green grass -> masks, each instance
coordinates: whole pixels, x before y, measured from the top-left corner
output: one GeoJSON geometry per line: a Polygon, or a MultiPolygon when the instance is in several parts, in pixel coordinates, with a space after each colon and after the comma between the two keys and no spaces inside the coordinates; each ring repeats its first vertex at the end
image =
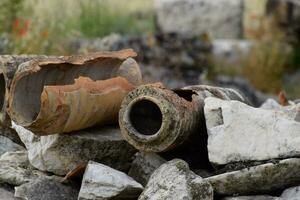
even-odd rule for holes
{"type": "Polygon", "coordinates": [[[119,33],[124,35],[131,34],[152,33],[154,28],[153,17],[153,4],[152,0],[65,0],[53,0],[49,1],[39,0],[1,0],[6,4],[0,8],[0,21],[5,29],[0,29],[0,34],[6,32],[12,41],[6,53],[27,53],[50,54],[69,54],[68,44],[69,39],[78,37],[89,38],[103,37],[111,33],[119,33]],[[19,31],[10,29],[13,25],[15,19],[19,20],[21,24],[29,20],[30,24],[26,34],[20,36],[19,31]],[[11,10],[14,10],[13,15],[11,10]]]}

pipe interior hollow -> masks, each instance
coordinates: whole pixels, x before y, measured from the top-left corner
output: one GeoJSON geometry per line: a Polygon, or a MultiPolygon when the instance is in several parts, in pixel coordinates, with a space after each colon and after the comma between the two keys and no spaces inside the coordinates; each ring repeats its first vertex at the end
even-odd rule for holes
{"type": "Polygon", "coordinates": [[[163,116],[161,111],[158,105],[155,103],[149,100],[144,99],[134,103],[131,107],[129,113],[129,120],[131,124],[131,125],[139,134],[149,136],[154,135],[160,130],[162,123],[163,116]]]}
{"type": "Polygon", "coordinates": [[[4,106],[5,96],[5,87],[6,87],[4,76],[3,74],[0,74],[0,109],[4,109],[3,106],[4,106]]]}

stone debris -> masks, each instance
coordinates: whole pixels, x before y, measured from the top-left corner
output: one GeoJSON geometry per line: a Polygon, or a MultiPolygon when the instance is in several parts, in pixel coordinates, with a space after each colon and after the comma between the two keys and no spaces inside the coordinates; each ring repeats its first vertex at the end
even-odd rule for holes
{"type": "Polygon", "coordinates": [[[177,199],[192,200],[213,200],[213,189],[209,183],[191,171],[190,170],[187,163],[179,159],[175,159],[162,165],[151,175],[150,179],[145,188],[142,194],[140,195],[139,200],[154,200],[158,199],[167,200],[177,199]]]}
{"type": "Polygon", "coordinates": [[[238,101],[225,101],[215,98],[206,98],[204,108],[208,137],[208,151],[209,159],[213,164],[222,165],[234,162],[259,161],[282,158],[297,157],[300,155],[300,148],[299,144],[300,140],[300,123],[295,120],[295,115],[286,112],[278,110],[267,110],[259,108],[254,108],[238,101]]]}
{"type": "Polygon", "coordinates": [[[80,190],[78,197],[79,200],[107,199],[136,199],[143,190],[143,186],[135,181],[124,173],[116,170],[109,167],[96,162],[90,161],[88,164],[84,174],[80,190]]]}
{"type": "MultiPolygon", "coordinates": [[[[0,57],[0,104],[4,106],[0,112],[0,200],[21,199],[28,200],[77,199],[81,200],[104,199],[163,200],[211,200],[215,199],[232,200],[295,200],[300,198],[300,105],[298,101],[289,101],[282,91],[279,103],[258,92],[246,81],[238,78],[218,77],[220,87],[204,85],[194,85],[171,89],[159,83],[141,85],[143,82],[139,66],[133,58],[137,55],[132,49],[115,52],[101,52],[78,56],[40,56],[0,57]],[[241,92],[246,92],[255,107],[250,106],[249,100],[241,92]],[[224,86],[239,85],[239,91],[224,86]]],[[[223,10],[225,0],[208,1],[202,0],[164,0],[155,2],[157,9],[158,24],[164,33],[158,34],[153,49],[158,44],[162,46],[158,54],[169,66],[178,63],[188,67],[200,64],[189,57],[188,52],[194,50],[192,43],[199,45],[197,40],[192,39],[203,28],[211,35],[211,28],[218,27],[219,31],[213,33],[219,34],[238,24],[238,19],[233,18],[240,15],[241,0],[226,2],[231,12],[222,12],[208,24],[206,20],[223,10]],[[198,17],[198,11],[212,9],[197,27],[188,21],[198,17]],[[178,32],[168,17],[179,14],[175,17],[183,24],[178,32]],[[181,40],[179,35],[189,30],[189,26],[193,26],[195,32],[189,31],[193,36],[189,39],[181,40]],[[228,27],[215,23],[216,18],[221,16],[224,22],[231,21],[228,27]],[[168,57],[169,52],[178,53],[178,60],[168,57]],[[188,20],[181,19],[181,12],[190,14],[188,20]],[[167,33],[174,30],[175,34],[167,33]]],[[[219,47],[214,53],[225,57],[227,49],[232,50],[234,42],[218,43],[219,47]]],[[[116,41],[124,40],[116,37],[111,41],[106,40],[106,48],[116,48],[116,41]]],[[[148,45],[142,59],[150,58],[154,55],[146,55],[150,47],[148,45]]],[[[246,52],[250,45],[237,42],[246,52]]],[[[238,28],[230,30],[233,36],[238,33],[238,28]]],[[[236,55],[232,55],[232,60],[236,60],[236,55]]],[[[196,81],[192,79],[181,83],[196,81]]]]}
{"type": "Polygon", "coordinates": [[[46,136],[37,136],[28,130],[22,127],[17,125],[12,122],[13,126],[26,146],[30,163],[39,170],[51,172],[58,175],[64,175],[81,163],[91,160],[97,161],[120,170],[128,170],[133,156],[137,151],[131,146],[121,137],[120,130],[114,127],[104,127],[92,129],[86,129],[70,134],[58,134],[46,136]]]}
{"type": "Polygon", "coordinates": [[[55,176],[51,176],[41,171],[37,170],[30,165],[29,162],[26,151],[18,151],[16,152],[8,152],[4,154],[0,157],[0,182],[9,184],[14,186],[18,186],[36,179],[39,178],[43,177],[45,178],[59,180],[60,178],[55,176]]]}
{"type": "Polygon", "coordinates": [[[300,158],[291,158],[278,161],[271,162],[255,166],[250,166],[246,168],[240,170],[228,172],[206,178],[205,179],[211,184],[214,189],[214,192],[223,195],[232,195],[236,194],[245,195],[256,193],[264,194],[269,192],[278,190],[299,183],[300,179],[300,173],[299,169],[300,165],[300,158]]]}
{"type": "Polygon", "coordinates": [[[62,183],[52,180],[40,178],[39,179],[33,180],[20,186],[16,187],[15,188],[15,197],[24,200],[76,200],[78,195],[78,189],[75,187],[64,185],[62,183]]]}
{"type": "Polygon", "coordinates": [[[155,153],[138,152],[137,154],[136,152],[135,158],[131,165],[128,175],[135,179],[136,181],[140,183],[144,186],[146,185],[152,173],[159,167],[164,163],[167,161],[155,153]]]}

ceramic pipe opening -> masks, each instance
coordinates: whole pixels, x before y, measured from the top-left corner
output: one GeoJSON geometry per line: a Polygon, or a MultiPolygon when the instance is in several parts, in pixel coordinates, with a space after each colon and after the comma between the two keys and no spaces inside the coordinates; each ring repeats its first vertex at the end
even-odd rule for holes
{"type": "Polygon", "coordinates": [[[159,131],[162,124],[163,115],[158,105],[155,103],[149,100],[142,99],[142,100],[135,102],[131,107],[129,111],[129,118],[131,125],[138,133],[142,135],[146,135],[151,136],[149,135],[154,135],[159,131]]]}

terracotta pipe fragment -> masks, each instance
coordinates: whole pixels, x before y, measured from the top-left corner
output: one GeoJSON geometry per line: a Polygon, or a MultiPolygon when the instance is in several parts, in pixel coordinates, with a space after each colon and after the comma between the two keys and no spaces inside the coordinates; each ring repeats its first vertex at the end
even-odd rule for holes
{"type": "Polygon", "coordinates": [[[18,67],[21,63],[29,61],[35,59],[42,59],[47,58],[50,56],[40,55],[0,55],[0,110],[0,125],[5,127],[9,127],[11,121],[7,113],[7,107],[8,103],[7,103],[10,86],[11,82],[18,67]]]}
{"type": "Polygon", "coordinates": [[[242,95],[234,90],[230,89],[202,85],[190,86],[179,89],[170,90],[159,84],[141,86],[130,92],[123,100],[119,114],[119,123],[123,137],[132,145],[140,151],[161,153],[159,154],[168,160],[177,157],[185,160],[193,167],[203,167],[203,163],[208,163],[207,144],[207,135],[203,109],[205,98],[211,96],[217,97],[223,99],[245,101],[242,95]]]}
{"type": "Polygon", "coordinates": [[[20,65],[13,79],[9,95],[9,114],[12,120],[18,124],[30,130],[37,135],[46,135],[65,132],[70,132],[93,126],[109,123],[117,122],[117,116],[120,105],[123,98],[128,92],[141,83],[141,75],[139,67],[133,58],[137,54],[133,51],[129,49],[115,52],[103,52],[93,53],[81,56],[70,56],[29,61],[20,65]]]}

